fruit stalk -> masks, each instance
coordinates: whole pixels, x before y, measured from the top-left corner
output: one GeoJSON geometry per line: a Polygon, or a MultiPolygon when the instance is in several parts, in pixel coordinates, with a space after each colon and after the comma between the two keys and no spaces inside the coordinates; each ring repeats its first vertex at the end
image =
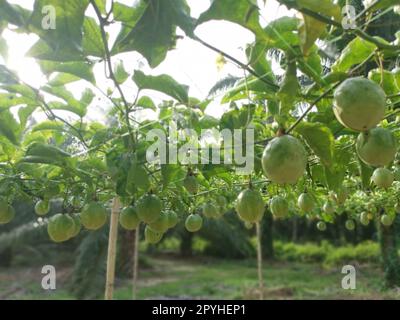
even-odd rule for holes
{"type": "Polygon", "coordinates": [[[259,289],[260,297],[259,295],[260,300],[264,300],[264,285],[262,272],[263,268],[262,263],[262,253],[261,234],[261,229],[260,222],[256,222],[257,246],[257,255],[258,269],[258,273],[259,289]]]}
{"type": "Polygon", "coordinates": [[[113,298],[114,283],[115,275],[116,251],[118,231],[118,224],[120,205],[119,197],[115,197],[113,201],[111,214],[109,234],[108,248],[107,263],[106,286],[105,293],[105,300],[112,300],[113,298]]]}

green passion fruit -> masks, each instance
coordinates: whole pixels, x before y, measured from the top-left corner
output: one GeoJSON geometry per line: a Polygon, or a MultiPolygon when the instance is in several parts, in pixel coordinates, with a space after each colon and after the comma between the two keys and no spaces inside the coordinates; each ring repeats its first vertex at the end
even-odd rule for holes
{"type": "Polygon", "coordinates": [[[156,220],[149,224],[149,226],[152,230],[157,232],[160,233],[165,233],[168,229],[169,222],[169,218],[167,213],[163,211],[160,215],[156,220]]]}
{"type": "Polygon", "coordinates": [[[145,231],[145,240],[147,243],[154,244],[158,243],[162,238],[163,233],[159,233],[153,230],[148,226],[146,226],[145,231]]]}
{"type": "Polygon", "coordinates": [[[345,228],[350,231],[354,230],[355,228],[355,224],[354,220],[350,220],[350,219],[346,221],[345,224],[345,228]]]}
{"type": "Polygon", "coordinates": [[[212,202],[208,202],[203,205],[202,210],[203,215],[208,218],[217,218],[219,215],[219,211],[217,207],[212,202]]]}
{"type": "Polygon", "coordinates": [[[192,214],[188,216],[185,222],[185,226],[188,232],[196,232],[200,230],[202,226],[203,222],[203,220],[201,216],[197,214],[192,214]]]}
{"type": "Polygon", "coordinates": [[[74,220],[71,216],[64,214],[59,213],[55,215],[50,218],[47,226],[47,230],[50,237],[53,241],[58,243],[66,241],[70,239],[73,235],[75,231],[75,224],[74,220]]]}
{"type": "Polygon", "coordinates": [[[371,179],[377,187],[386,189],[390,187],[393,183],[394,179],[394,177],[393,173],[389,170],[385,168],[377,168],[373,173],[371,179]]]}
{"type": "Polygon", "coordinates": [[[80,215],[81,222],[84,227],[89,230],[97,230],[101,228],[106,222],[107,220],[108,212],[106,208],[101,204],[93,201],[85,205],[80,215]]]}
{"type": "Polygon", "coordinates": [[[6,201],[4,200],[0,200],[0,225],[2,224],[6,224],[12,221],[12,220],[15,216],[15,211],[13,207],[6,201]]]}
{"type": "Polygon", "coordinates": [[[289,212],[289,206],[287,200],[280,196],[276,196],[272,198],[270,202],[270,209],[273,215],[277,218],[283,218],[287,216],[289,212]]]}
{"type": "Polygon", "coordinates": [[[71,235],[71,238],[73,238],[75,237],[80,233],[82,226],[79,215],[78,214],[74,214],[70,216],[72,218],[74,223],[74,227],[73,231],[71,235]]]}
{"type": "Polygon", "coordinates": [[[171,210],[167,210],[166,212],[168,219],[168,228],[173,228],[178,224],[179,220],[178,214],[175,211],[171,210]]]}
{"type": "Polygon", "coordinates": [[[140,220],[134,206],[130,206],[123,208],[120,214],[119,220],[120,224],[124,229],[129,230],[135,230],[138,226],[140,224],[140,220]]]}
{"type": "Polygon", "coordinates": [[[35,213],[40,216],[43,216],[49,213],[50,209],[50,205],[49,201],[43,200],[39,200],[35,205],[35,213]]]}
{"type": "Polygon", "coordinates": [[[303,174],[305,170],[307,162],[307,154],[305,148],[299,140],[289,135],[283,135],[273,139],[273,140],[269,142],[264,151],[262,157],[262,166],[265,176],[272,181],[276,183],[283,184],[287,183],[292,184],[296,183],[303,174]]]}
{"type": "Polygon", "coordinates": [[[152,194],[147,194],[145,195],[144,195],[137,201],[136,208],[139,218],[146,223],[151,223],[155,221],[160,217],[162,209],[162,202],[156,195],[152,194]]]}
{"type": "Polygon", "coordinates": [[[265,204],[262,197],[261,193],[258,191],[250,188],[242,191],[239,195],[236,202],[236,211],[241,219],[246,222],[253,223],[260,221],[262,219],[265,209],[265,204]]]}
{"type": "Polygon", "coordinates": [[[365,132],[360,133],[357,139],[356,148],[358,155],[362,161],[368,165],[378,167],[382,166],[386,166],[394,160],[397,148],[397,143],[395,138],[391,131],[387,129],[378,127],[365,132]]]}
{"type": "Polygon", "coordinates": [[[186,190],[191,194],[197,194],[198,190],[198,182],[195,176],[193,175],[187,175],[183,182],[183,184],[186,190]]]}
{"type": "Polygon", "coordinates": [[[327,227],[325,222],[323,221],[319,221],[316,226],[318,227],[316,228],[320,231],[325,231],[327,227]]]}
{"type": "Polygon", "coordinates": [[[304,212],[310,212],[314,209],[315,205],[314,200],[310,194],[306,193],[302,193],[298,198],[298,205],[300,209],[304,212]]]}
{"type": "Polygon", "coordinates": [[[368,214],[368,212],[362,212],[360,215],[360,223],[365,226],[369,225],[370,220],[368,214]]]}
{"type": "Polygon", "coordinates": [[[387,227],[392,225],[393,224],[393,220],[389,215],[385,214],[382,215],[380,220],[382,225],[387,226],[387,227]]]}
{"type": "Polygon", "coordinates": [[[334,96],[334,113],[338,121],[347,128],[358,131],[366,131],[374,127],[383,119],[385,112],[386,95],[382,88],[377,84],[371,80],[360,77],[354,77],[346,80],[335,89],[334,96]]]}

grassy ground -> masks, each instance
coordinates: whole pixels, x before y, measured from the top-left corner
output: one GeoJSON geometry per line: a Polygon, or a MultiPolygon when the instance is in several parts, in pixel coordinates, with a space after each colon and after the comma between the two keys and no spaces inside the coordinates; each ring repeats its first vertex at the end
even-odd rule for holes
{"type": "MultiPolygon", "coordinates": [[[[257,289],[257,274],[254,261],[230,261],[210,259],[200,259],[185,260],[158,256],[149,258],[153,268],[140,271],[139,299],[257,299],[259,293],[257,289]]],[[[266,299],[400,299],[400,290],[381,291],[382,273],[377,266],[365,265],[356,267],[357,273],[357,290],[345,290],[341,288],[342,275],[339,268],[327,270],[315,264],[295,263],[273,263],[265,262],[264,272],[265,286],[264,295],[266,299]]],[[[57,271],[57,290],[50,292],[41,289],[41,279],[40,268],[21,268],[9,270],[0,269],[0,299],[74,299],[65,289],[71,269],[67,268],[57,271]]],[[[131,284],[129,279],[118,279],[115,295],[115,299],[131,299],[131,284]]]]}

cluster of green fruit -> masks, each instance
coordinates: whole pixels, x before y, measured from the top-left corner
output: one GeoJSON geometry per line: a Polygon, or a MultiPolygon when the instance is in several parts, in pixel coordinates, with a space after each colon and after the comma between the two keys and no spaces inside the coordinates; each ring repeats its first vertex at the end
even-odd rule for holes
{"type": "MultiPolygon", "coordinates": [[[[77,236],[81,230],[82,226],[89,230],[98,230],[106,223],[108,215],[108,211],[106,207],[100,203],[93,201],[84,206],[80,214],[69,214],[59,213],[52,216],[48,221],[47,230],[51,239],[56,242],[63,242],[77,236]]],[[[48,214],[50,210],[49,201],[41,200],[36,204],[35,209],[36,213],[41,216],[48,214]]]]}
{"type": "MultiPolygon", "coordinates": [[[[386,128],[376,127],[385,115],[386,95],[379,85],[368,79],[358,77],[345,80],[334,92],[334,112],[338,121],[346,127],[360,132],[356,145],[356,149],[360,158],[364,163],[377,168],[372,176],[372,180],[377,187],[388,188],[393,184],[394,174],[388,169],[383,167],[389,165],[394,159],[397,148],[397,142],[392,132],[386,128]]],[[[307,162],[307,153],[301,142],[296,138],[286,134],[282,131],[278,131],[278,136],[268,143],[262,157],[262,165],[265,176],[273,182],[280,184],[295,184],[305,171],[307,162]]]]}
{"type": "Polygon", "coordinates": [[[142,196],[135,205],[126,207],[121,211],[120,218],[120,223],[123,228],[127,230],[133,230],[137,229],[141,222],[146,223],[145,234],[145,240],[149,243],[153,244],[159,242],[162,238],[163,234],[169,229],[175,227],[179,221],[178,216],[173,210],[163,210],[163,205],[161,200],[157,195],[150,193],[142,196]]]}

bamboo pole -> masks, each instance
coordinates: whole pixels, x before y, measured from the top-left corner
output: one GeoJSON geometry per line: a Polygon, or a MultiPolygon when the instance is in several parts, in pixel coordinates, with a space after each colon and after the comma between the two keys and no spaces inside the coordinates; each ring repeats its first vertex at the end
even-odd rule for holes
{"type": "Polygon", "coordinates": [[[140,223],[135,231],[135,241],[134,245],[133,264],[133,283],[132,290],[133,290],[132,294],[133,300],[137,300],[137,292],[138,286],[137,281],[138,281],[139,257],[139,249],[140,229],[140,223]]]}
{"type": "Polygon", "coordinates": [[[260,297],[259,295],[260,300],[264,300],[264,289],[263,274],[262,255],[261,233],[261,229],[260,222],[257,222],[256,225],[257,245],[257,257],[258,277],[259,285],[260,297]]]}
{"type": "Polygon", "coordinates": [[[108,244],[107,267],[106,281],[105,296],[105,300],[113,300],[114,283],[115,277],[116,253],[117,246],[118,226],[118,222],[120,207],[120,202],[118,197],[115,197],[113,201],[110,221],[109,238],[108,244]]]}

